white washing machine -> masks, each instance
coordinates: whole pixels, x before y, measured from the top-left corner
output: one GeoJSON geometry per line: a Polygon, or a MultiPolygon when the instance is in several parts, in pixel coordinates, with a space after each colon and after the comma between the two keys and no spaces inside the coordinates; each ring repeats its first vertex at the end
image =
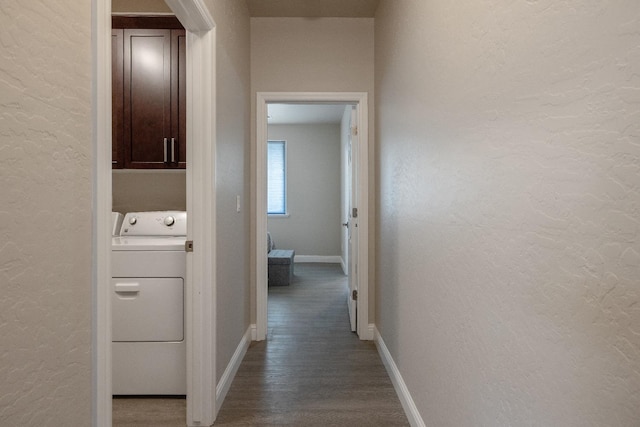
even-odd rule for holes
{"type": "Polygon", "coordinates": [[[186,259],[185,245],[186,237],[186,211],[161,211],[157,212],[131,212],[124,216],[119,237],[112,237],[112,383],[114,395],[186,395],[185,291],[186,259]]]}

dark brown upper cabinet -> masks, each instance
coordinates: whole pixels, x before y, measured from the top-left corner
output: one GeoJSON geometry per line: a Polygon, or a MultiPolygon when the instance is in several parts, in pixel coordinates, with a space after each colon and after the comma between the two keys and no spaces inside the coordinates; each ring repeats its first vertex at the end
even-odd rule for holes
{"type": "Polygon", "coordinates": [[[112,17],[113,111],[113,160],[113,168],[150,169],[173,169],[186,167],[186,39],[184,30],[176,18],[160,17],[119,17],[112,17]]]}

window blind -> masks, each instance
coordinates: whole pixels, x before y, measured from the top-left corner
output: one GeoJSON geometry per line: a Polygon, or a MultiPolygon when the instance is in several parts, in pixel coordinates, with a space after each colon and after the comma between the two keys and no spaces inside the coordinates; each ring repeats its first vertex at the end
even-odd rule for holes
{"type": "Polygon", "coordinates": [[[268,184],[267,194],[268,202],[267,213],[274,215],[287,213],[286,198],[286,145],[285,141],[268,141],[267,158],[267,186],[268,184]]]}

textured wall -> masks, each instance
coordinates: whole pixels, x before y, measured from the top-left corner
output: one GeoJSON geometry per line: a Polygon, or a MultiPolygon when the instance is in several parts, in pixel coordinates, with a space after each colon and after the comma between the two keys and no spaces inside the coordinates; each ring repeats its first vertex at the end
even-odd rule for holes
{"type": "Polygon", "coordinates": [[[112,0],[111,4],[113,13],[147,13],[170,14],[174,14],[163,0],[112,0]]]}
{"type": "MultiPolygon", "coordinates": [[[[373,145],[374,137],[373,133],[374,119],[373,115],[374,93],[374,20],[370,18],[251,18],[251,73],[252,117],[255,117],[255,92],[367,92],[370,105],[369,114],[369,145],[373,145]]],[[[370,191],[370,225],[369,236],[371,261],[369,271],[370,284],[374,282],[375,266],[374,258],[375,188],[374,172],[372,167],[369,179],[370,191]]],[[[369,149],[369,162],[373,165],[375,161],[375,150],[369,149]]],[[[374,310],[372,301],[370,306],[369,319],[373,322],[374,310]]],[[[255,121],[252,121],[252,133],[255,141],[255,121]]],[[[255,155],[252,159],[252,170],[255,170],[255,155]]],[[[374,294],[372,288],[369,293],[371,302],[374,294]]],[[[255,218],[255,206],[251,213],[255,218]]],[[[255,285],[255,276],[252,281],[255,285]]]]}
{"type": "Polygon", "coordinates": [[[254,91],[348,91],[373,92],[373,18],[320,18],[316,19],[294,18],[251,18],[252,87],[254,91]]]}
{"type": "Polygon", "coordinates": [[[274,17],[325,17],[329,16],[336,17],[373,17],[379,0],[324,0],[320,1],[314,0],[247,0],[251,16],[274,17]]]}
{"type": "Polygon", "coordinates": [[[249,170],[250,128],[249,121],[250,107],[249,100],[250,80],[249,55],[249,18],[245,3],[234,0],[211,0],[207,2],[216,23],[217,45],[217,143],[216,158],[217,260],[217,373],[219,378],[227,366],[243,335],[249,326],[250,313],[249,268],[249,195],[250,175],[249,170]],[[236,212],[236,195],[241,197],[241,213],[236,212]]]}
{"type": "Polygon", "coordinates": [[[91,84],[91,2],[55,1],[1,1],[0,8],[0,335],[0,426],[88,426],[91,421],[91,84]]]}
{"type": "Polygon", "coordinates": [[[294,249],[298,255],[340,256],[340,234],[341,230],[340,219],[340,126],[332,124],[301,124],[299,125],[270,125],[268,131],[270,140],[285,140],[287,144],[287,201],[289,217],[269,218],[267,226],[278,248],[285,249],[294,249]]]}
{"type": "Polygon", "coordinates": [[[587,1],[505,1],[382,0],[376,18],[376,83],[380,186],[377,324],[427,425],[442,426],[514,425],[563,426],[637,426],[640,419],[640,79],[640,4],[635,0],[587,1]]]}

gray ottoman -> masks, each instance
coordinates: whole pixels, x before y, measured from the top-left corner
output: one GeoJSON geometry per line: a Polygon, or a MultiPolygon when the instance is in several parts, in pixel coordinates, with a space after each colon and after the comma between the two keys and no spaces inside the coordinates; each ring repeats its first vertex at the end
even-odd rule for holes
{"type": "Polygon", "coordinates": [[[273,249],[268,254],[268,286],[288,286],[291,282],[293,277],[295,250],[273,249]]]}

